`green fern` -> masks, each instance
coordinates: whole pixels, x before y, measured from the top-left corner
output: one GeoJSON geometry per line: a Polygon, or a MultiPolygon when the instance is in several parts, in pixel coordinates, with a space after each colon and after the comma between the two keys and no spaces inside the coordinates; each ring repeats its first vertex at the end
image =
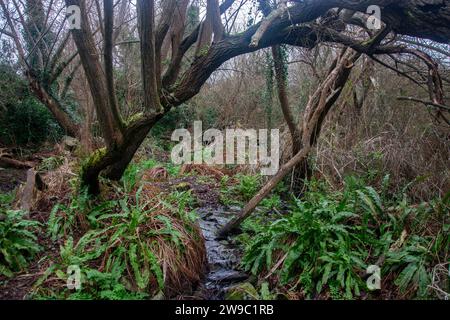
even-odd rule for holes
{"type": "MultiPolygon", "coordinates": [[[[161,215],[155,217],[149,214],[146,203],[141,203],[140,195],[142,188],[136,192],[135,199],[129,199],[125,196],[118,200],[109,201],[94,207],[91,203],[83,207],[78,204],[84,200],[72,200],[77,205],[70,205],[76,213],[79,208],[83,209],[91,224],[95,228],[87,232],[75,242],[72,237],[68,237],[60,249],[60,262],[50,267],[37,284],[41,285],[52,273],[63,280],[68,266],[75,265],[79,266],[82,272],[83,284],[82,290],[74,293],[67,290],[58,293],[69,299],[140,299],[148,296],[148,288],[152,278],[156,280],[158,287],[156,292],[149,292],[153,294],[163,291],[165,286],[163,273],[155,253],[155,245],[141,240],[139,230],[142,226],[147,225],[150,219],[157,219],[161,221],[164,227],[160,230],[147,232],[146,237],[155,233],[165,235],[178,247],[182,248],[181,233],[172,226],[172,222],[168,217],[161,215]],[[103,257],[107,257],[103,272],[95,272],[90,267],[91,263],[103,257]],[[129,280],[128,275],[131,270],[132,284],[126,285],[125,279],[129,280]],[[140,292],[133,292],[132,287],[138,288],[140,292]]],[[[60,235],[63,219],[58,219],[56,212],[60,212],[61,207],[54,209],[50,218],[52,226],[47,231],[52,235],[60,235]]],[[[185,195],[180,208],[187,208],[190,203],[190,195],[185,195]]]]}
{"type": "Polygon", "coordinates": [[[412,285],[418,289],[418,294],[421,298],[427,295],[428,286],[432,280],[426,267],[431,264],[432,254],[427,246],[427,240],[421,237],[413,236],[402,250],[389,252],[386,260],[387,268],[391,270],[401,270],[394,283],[398,286],[401,292],[406,292],[412,285]]]}
{"type": "Polygon", "coordinates": [[[4,275],[8,277],[12,277],[14,272],[25,269],[28,263],[28,260],[41,250],[41,248],[37,243],[37,238],[35,233],[41,225],[36,221],[28,220],[24,218],[24,212],[8,210],[4,212],[4,216],[2,220],[0,220],[0,274],[4,275]]]}

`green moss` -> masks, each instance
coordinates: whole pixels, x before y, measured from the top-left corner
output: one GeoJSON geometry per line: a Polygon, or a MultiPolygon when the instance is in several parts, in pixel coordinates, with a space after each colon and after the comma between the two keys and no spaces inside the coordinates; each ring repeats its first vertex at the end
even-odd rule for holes
{"type": "Polygon", "coordinates": [[[192,187],[189,183],[185,182],[182,182],[178,184],[175,187],[175,189],[178,191],[186,191],[191,189],[192,187]]]}
{"type": "Polygon", "coordinates": [[[145,115],[141,112],[131,115],[126,121],[125,124],[127,126],[143,118],[144,116],[145,115]]]}
{"type": "Polygon", "coordinates": [[[98,170],[99,163],[103,160],[106,155],[108,151],[107,148],[100,148],[95,151],[81,163],[80,177],[79,184],[74,187],[79,188],[79,191],[83,190],[86,186],[88,189],[88,193],[93,194],[97,194],[101,191],[99,189],[98,176],[94,174],[96,170],[98,170]]]}
{"type": "Polygon", "coordinates": [[[82,165],[82,172],[84,172],[87,168],[92,167],[93,167],[97,164],[103,159],[107,152],[107,148],[105,147],[103,148],[101,148],[94,151],[91,156],[90,156],[86,159],[85,160],[82,165]]]}
{"type": "Polygon", "coordinates": [[[199,51],[197,57],[202,57],[207,55],[209,51],[210,45],[206,45],[202,47],[199,51]]]}

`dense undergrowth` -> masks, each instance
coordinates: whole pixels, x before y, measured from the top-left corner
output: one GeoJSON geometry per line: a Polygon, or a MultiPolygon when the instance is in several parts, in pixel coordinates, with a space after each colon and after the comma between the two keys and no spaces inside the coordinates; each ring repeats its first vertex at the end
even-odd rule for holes
{"type": "MultiPolygon", "coordinates": [[[[49,141],[58,141],[63,135],[63,131],[54,119],[50,111],[33,96],[26,82],[17,74],[17,70],[0,61],[0,144],[8,146],[39,146],[49,141]]],[[[63,102],[68,111],[72,111],[73,101],[63,102]]]]}
{"type": "MultiPolygon", "coordinates": [[[[200,167],[195,171],[188,173],[173,165],[147,160],[129,166],[120,183],[112,184],[105,181],[102,196],[96,200],[76,188],[76,179],[57,183],[73,186],[58,192],[62,194],[51,207],[45,223],[36,222],[24,216],[22,212],[11,210],[14,194],[4,194],[0,199],[0,246],[0,273],[8,279],[26,269],[38,253],[40,272],[27,297],[35,299],[148,299],[169,298],[191,292],[203,275],[206,262],[205,249],[197,223],[196,207],[200,206],[188,183],[177,181],[183,178],[195,177],[197,183],[216,185],[220,202],[226,206],[242,206],[259,190],[263,182],[262,176],[227,172],[219,177],[208,176],[207,168],[200,167]],[[57,249],[54,255],[43,253],[42,235],[57,249]]],[[[293,197],[282,183],[260,205],[255,214],[242,225],[243,233],[236,239],[245,248],[241,267],[255,276],[254,281],[246,282],[230,291],[228,298],[273,299],[311,299],[444,298],[449,289],[448,275],[450,238],[449,196],[418,204],[412,203],[407,196],[407,185],[401,193],[390,194],[389,175],[376,187],[369,186],[364,178],[348,176],[342,189],[331,188],[323,179],[309,181],[301,199],[293,197]],[[374,265],[381,268],[381,290],[370,291],[367,286],[368,268],[374,265]]],[[[48,171],[62,165],[50,163],[48,171]]],[[[45,199],[58,197],[47,194],[45,199]]]]}
{"type": "MultiPolygon", "coordinates": [[[[389,181],[387,175],[379,191],[367,185],[362,179],[347,177],[344,190],[332,190],[322,181],[311,181],[302,199],[292,199],[289,203],[289,209],[283,213],[273,209],[268,219],[268,212],[261,212],[245,222],[243,228],[245,233],[239,237],[246,247],[242,263],[246,270],[258,276],[258,286],[264,293],[271,287],[272,295],[288,298],[325,298],[341,299],[366,298],[445,298],[440,290],[448,291],[448,270],[450,238],[449,196],[417,205],[410,203],[405,193],[394,195],[386,193],[389,181]],[[381,267],[381,290],[369,291],[367,285],[368,276],[366,272],[371,265],[381,267]],[[443,274],[436,274],[437,270],[443,270],[443,274]]],[[[246,284],[245,288],[230,296],[245,297],[262,297],[254,286],[246,284]]]]}
{"type": "Polygon", "coordinates": [[[8,208],[13,198],[13,194],[5,194],[0,197],[0,275],[4,275],[11,278],[15,272],[24,270],[27,266],[27,261],[42,249],[36,242],[37,238],[34,232],[41,225],[37,222],[26,218],[23,212],[15,210],[11,210],[8,208]]]}
{"type": "MultiPolygon", "coordinates": [[[[100,199],[92,199],[86,192],[73,190],[73,197],[63,199],[53,207],[45,224],[40,227],[50,242],[60,245],[55,258],[49,255],[41,257],[42,274],[34,284],[29,296],[34,299],[140,299],[172,297],[184,292],[188,292],[199,280],[205,266],[205,254],[203,240],[196,223],[195,200],[190,190],[184,191],[171,190],[153,185],[154,181],[143,179],[144,173],[156,166],[156,162],[149,161],[130,166],[120,184],[109,185],[100,199]]],[[[40,247],[36,244],[38,223],[23,219],[20,211],[7,210],[7,220],[0,222],[0,231],[2,235],[0,257],[1,274],[11,278],[14,271],[21,271],[40,247]]],[[[5,199],[5,206],[10,206],[5,199]]]]}

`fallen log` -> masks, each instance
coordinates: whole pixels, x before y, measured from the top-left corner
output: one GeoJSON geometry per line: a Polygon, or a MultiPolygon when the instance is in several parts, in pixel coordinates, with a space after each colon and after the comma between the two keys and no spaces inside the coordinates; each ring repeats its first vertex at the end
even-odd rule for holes
{"type": "Polygon", "coordinates": [[[0,167],[9,168],[24,169],[28,169],[33,167],[33,164],[29,162],[25,162],[14,159],[9,157],[1,156],[0,159],[0,167]]]}
{"type": "Polygon", "coordinates": [[[289,162],[283,165],[276,175],[271,178],[264,186],[247,204],[240,213],[222,228],[217,235],[218,239],[223,239],[234,230],[253,212],[256,207],[276,186],[296,165],[305,160],[308,155],[310,151],[311,147],[308,145],[300,150],[289,162]]]}
{"type": "Polygon", "coordinates": [[[352,69],[360,54],[350,49],[346,48],[342,52],[340,56],[336,58],[331,67],[326,78],[319,86],[309,100],[304,112],[302,127],[302,142],[304,145],[294,157],[281,167],[278,173],[272,177],[252,199],[247,204],[238,215],[225,225],[218,233],[217,237],[221,240],[233,231],[254,211],[256,207],[277,185],[283,178],[289,174],[294,167],[299,166],[306,160],[312,148],[316,143],[321,127],[326,116],[340,95],[350,75],[352,69]]]}

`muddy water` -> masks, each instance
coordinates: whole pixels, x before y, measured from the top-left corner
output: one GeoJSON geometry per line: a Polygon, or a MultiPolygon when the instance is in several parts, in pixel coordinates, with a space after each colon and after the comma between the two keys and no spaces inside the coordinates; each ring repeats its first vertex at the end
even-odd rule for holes
{"type": "Polygon", "coordinates": [[[233,286],[248,279],[248,275],[243,272],[238,266],[242,256],[242,248],[236,245],[235,241],[230,238],[223,240],[217,240],[216,235],[219,229],[227,223],[232,217],[238,213],[240,208],[236,207],[229,208],[220,206],[213,208],[202,208],[197,211],[200,217],[199,223],[204,236],[209,266],[209,271],[206,275],[199,289],[199,297],[204,299],[215,300],[224,298],[228,289],[233,286]]]}

